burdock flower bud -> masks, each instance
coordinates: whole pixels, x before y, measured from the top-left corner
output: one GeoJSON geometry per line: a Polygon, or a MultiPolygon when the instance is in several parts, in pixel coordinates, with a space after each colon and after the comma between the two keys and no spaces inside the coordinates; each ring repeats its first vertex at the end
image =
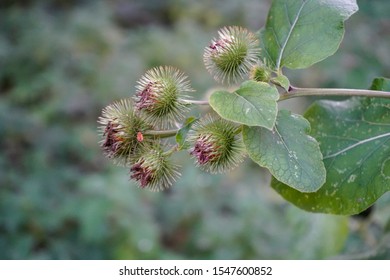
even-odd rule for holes
{"type": "Polygon", "coordinates": [[[131,175],[130,178],[136,180],[140,188],[147,188],[153,191],[157,191],[162,190],[169,188],[180,174],[177,170],[177,166],[174,165],[169,159],[169,153],[165,152],[159,147],[154,147],[143,155],[131,166],[130,171],[131,175]]]}
{"type": "Polygon", "coordinates": [[[178,70],[172,67],[167,66],[163,67],[159,67],[148,70],[142,78],[138,82],[137,91],[135,97],[135,101],[136,109],[144,112],[148,119],[154,124],[160,127],[164,128],[180,120],[184,117],[184,112],[188,111],[188,106],[183,101],[186,97],[186,93],[193,91],[187,77],[178,70]]]}
{"type": "Polygon", "coordinates": [[[233,26],[235,27],[223,27],[218,33],[220,38],[214,38],[208,47],[205,48],[204,57],[204,62],[206,67],[216,81],[225,82],[229,84],[233,83],[248,74],[253,65],[255,65],[259,59],[260,52],[259,43],[255,35],[244,28],[233,26]]]}
{"type": "Polygon", "coordinates": [[[267,67],[260,65],[253,67],[250,72],[250,79],[251,79],[258,82],[269,82],[271,77],[271,72],[267,67]]]}
{"type": "Polygon", "coordinates": [[[133,109],[134,105],[131,99],[125,99],[114,103],[104,108],[101,116],[98,121],[101,125],[100,128],[102,139],[100,143],[101,146],[107,157],[114,159],[116,163],[123,165],[134,162],[151,144],[151,139],[140,139],[142,132],[152,128],[144,119],[141,115],[136,113],[133,109]]]}
{"type": "Polygon", "coordinates": [[[239,131],[238,127],[232,123],[224,119],[207,116],[199,122],[195,124],[192,131],[189,136],[189,140],[192,144],[192,148],[190,149],[190,153],[195,159],[198,166],[204,170],[213,173],[222,173],[235,167],[244,159],[245,151],[239,131]]]}

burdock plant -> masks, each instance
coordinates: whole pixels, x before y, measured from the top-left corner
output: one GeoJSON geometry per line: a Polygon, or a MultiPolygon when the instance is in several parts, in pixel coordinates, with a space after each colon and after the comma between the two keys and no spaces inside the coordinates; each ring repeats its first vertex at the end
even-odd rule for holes
{"type": "Polygon", "coordinates": [[[194,100],[189,96],[193,90],[186,75],[172,66],[161,66],[148,70],[141,78],[132,96],[104,108],[100,118],[101,146],[106,156],[129,167],[131,179],[137,182],[139,187],[155,191],[167,189],[179,175],[177,166],[170,157],[177,152],[186,151],[195,159],[195,165],[207,172],[218,173],[230,170],[242,162],[246,155],[260,166],[268,169],[272,176],[271,186],[287,200],[308,211],[342,214],[356,214],[372,205],[381,195],[390,190],[390,114],[389,110],[390,80],[383,78],[374,79],[370,90],[313,88],[301,88],[293,85],[283,73],[284,68],[295,69],[307,68],[333,54],[340,44],[344,34],[344,22],[359,9],[355,0],[335,1],[273,0],[265,27],[254,33],[242,27],[224,27],[205,49],[203,58],[206,68],[216,81],[235,87],[231,90],[222,89],[212,92],[208,100],[194,100]],[[343,96],[352,98],[342,101],[316,101],[303,116],[278,108],[278,102],[301,96],[343,96]],[[208,115],[198,117],[186,116],[191,105],[207,105],[212,112],[208,115]],[[233,85],[244,78],[241,84],[233,85]]]}

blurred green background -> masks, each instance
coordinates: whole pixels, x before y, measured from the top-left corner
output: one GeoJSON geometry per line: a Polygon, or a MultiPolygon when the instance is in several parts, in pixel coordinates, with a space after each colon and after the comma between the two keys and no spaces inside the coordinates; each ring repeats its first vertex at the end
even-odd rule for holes
{"type": "MultiPolygon", "coordinates": [[[[167,192],[154,193],[139,189],[130,181],[127,169],[115,166],[102,155],[98,142],[97,120],[102,108],[114,101],[134,94],[136,82],[147,69],[160,65],[174,65],[189,75],[196,91],[193,98],[202,99],[215,84],[204,68],[202,60],[203,49],[223,25],[240,25],[256,30],[263,26],[270,4],[270,0],[203,0],[131,1],[1,0],[0,5],[0,259],[314,259],[337,258],[390,258],[390,194],[382,197],[367,218],[345,217],[306,213],[284,201],[269,187],[270,178],[267,172],[248,160],[233,172],[223,175],[210,175],[197,170],[185,152],[175,158],[183,166],[181,179],[167,192]]],[[[286,71],[293,83],[300,86],[367,88],[374,77],[390,75],[390,2],[386,0],[360,0],[360,12],[347,21],[347,33],[338,54],[306,70],[286,71]]],[[[298,99],[280,105],[301,113],[312,100],[298,99]]]]}

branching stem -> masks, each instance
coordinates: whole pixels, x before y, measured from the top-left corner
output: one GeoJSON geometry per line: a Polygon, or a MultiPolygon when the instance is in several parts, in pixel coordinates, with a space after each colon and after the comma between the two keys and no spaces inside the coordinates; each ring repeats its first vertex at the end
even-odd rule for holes
{"type": "MultiPolygon", "coordinates": [[[[369,97],[390,98],[390,92],[383,91],[356,89],[332,88],[302,88],[290,86],[290,89],[281,93],[280,96],[279,101],[297,97],[312,96],[326,97],[327,96],[360,96],[369,97]]],[[[155,136],[161,138],[167,138],[175,136],[178,130],[173,128],[172,130],[150,130],[143,132],[143,135],[148,136],[155,136]]],[[[183,103],[191,105],[209,105],[209,100],[182,100],[183,103]]],[[[238,126],[236,133],[240,133],[242,128],[238,126]]]]}
{"type": "MultiPolygon", "coordinates": [[[[292,98],[296,97],[311,96],[318,96],[322,97],[331,96],[358,96],[369,97],[390,98],[390,92],[384,91],[371,90],[359,89],[331,88],[303,88],[295,87],[291,86],[289,90],[281,93],[280,96],[279,101],[281,101],[292,98]]],[[[191,105],[209,105],[209,100],[182,100],[183,103],[191,105]]]]}
{"type": "Polygon", "coordinates": [[[290,87],[289,91],[284,92],[280,94],[279,102],[280,101],[296,97],[309,96],[319,96],[323,97],[330,96],[358,96],[371,97],[390,98],[390,92],[382,91],[371,90],[355,89],[331,88],[306,88],[290,87]]]}
{"type": "Polygon", "coordinates": [[[161,138],[167,138],[175,136],[178,130],[174,129],[170,130],[150,130],[143,132],[143,135],[146,136],[155,136],[161,138]]]}

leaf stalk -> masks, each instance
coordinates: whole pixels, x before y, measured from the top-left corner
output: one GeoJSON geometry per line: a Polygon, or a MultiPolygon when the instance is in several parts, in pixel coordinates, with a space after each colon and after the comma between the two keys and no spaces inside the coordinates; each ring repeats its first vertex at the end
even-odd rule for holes
{"type": "Polygon", "coordinates": [[[173,129],[171,130],[148,130],[143,132],[143,135],[146,136],[155,136],[161,138],[167,138],[175,136],[178,130],[177,129],[173,129]]]}
{"type": "Polygon", "coordinates": [[[296,97],[311,96],[322,96],[320,97],[329,96],[358,96],[371,97],[386,98],[390,98],[390,92],[384,91],[371,90],[355,89],[333,88],[305,88],[293,87],[291,86],[289,90],[280,94],[279,102],[280,101],[296,97]]]}

